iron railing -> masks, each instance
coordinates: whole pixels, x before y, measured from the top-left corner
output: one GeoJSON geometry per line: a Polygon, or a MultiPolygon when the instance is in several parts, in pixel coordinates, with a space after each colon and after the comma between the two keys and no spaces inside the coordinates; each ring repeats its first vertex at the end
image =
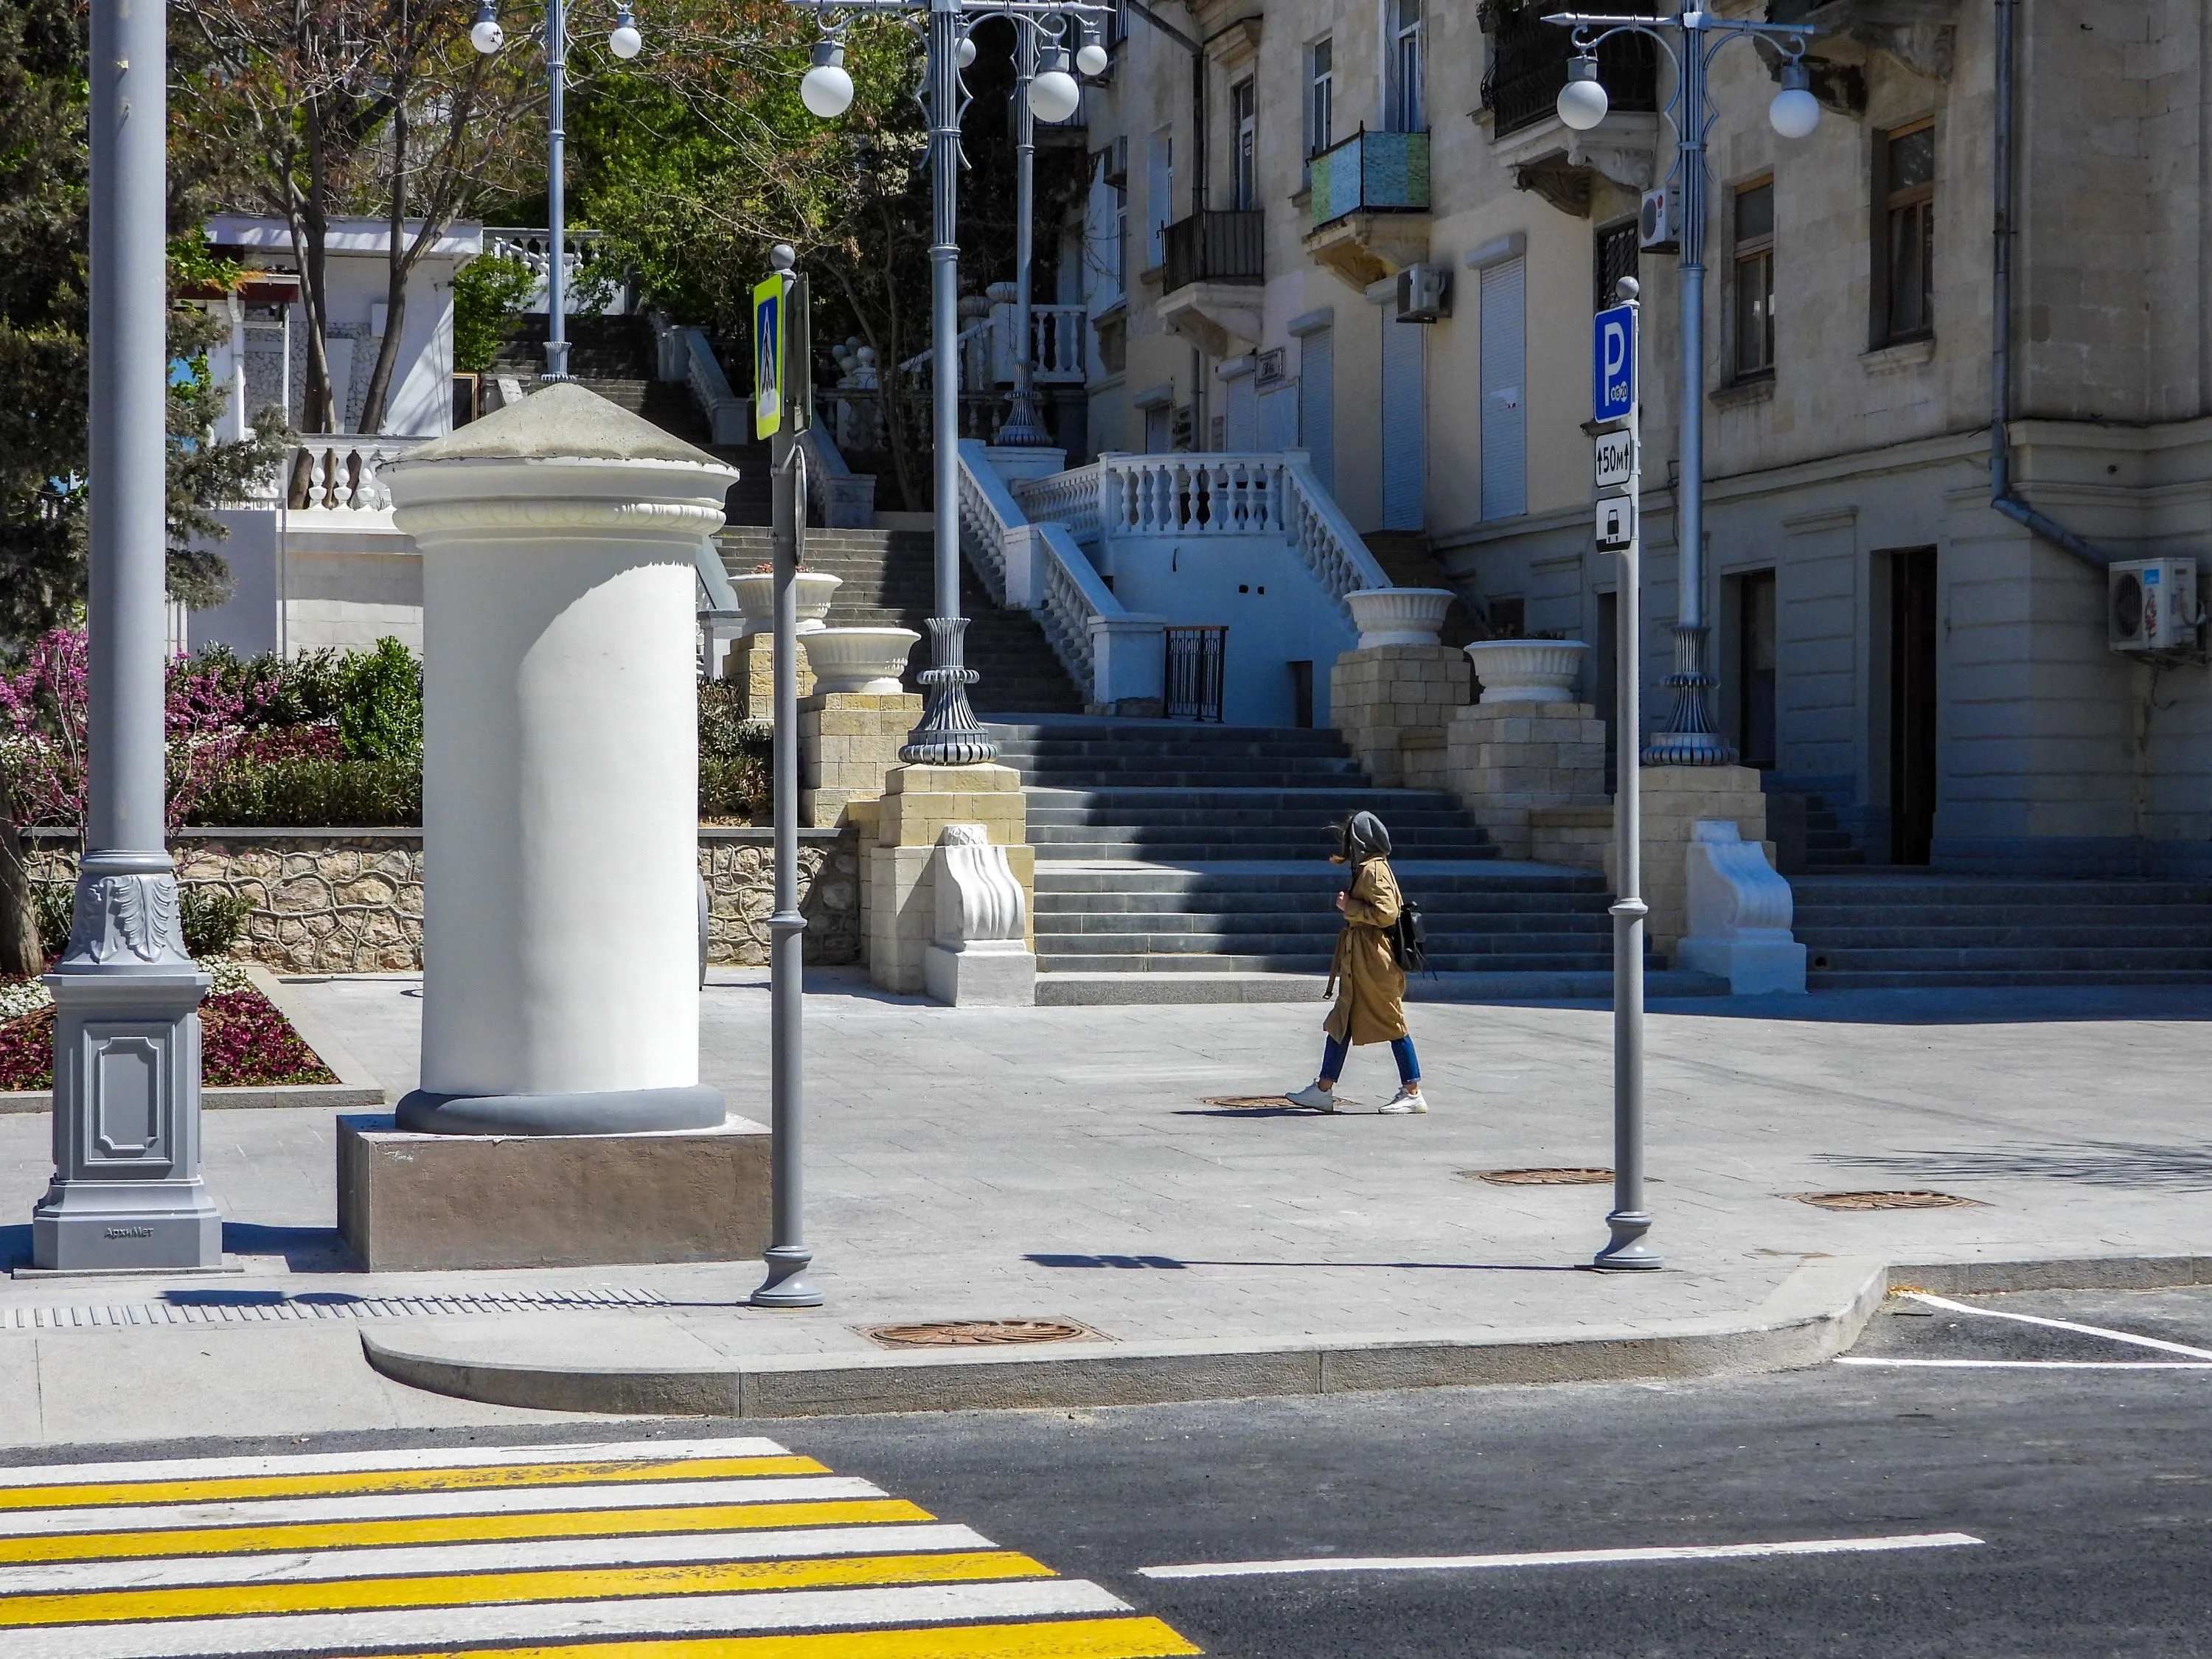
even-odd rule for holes
{"type": "MultiPolygon", "coordinates": [[[[1559,94],[1567,82],[1569,61],[1575,54],[1570,29],[1541,21],[1553,9],[1549,0],[1486,0],[1479,14],[1490,46],[1481,89],[1482,106],[1492,113],[1493,137],[1503,137],[1553,117],[1559,94]]],[[[1601,77],[1614,111],[1650,112],[1657,110],[1657,53],[1655,42],[1641,34],[1620,33],[1606,40],[1596,52],[1601,77]]],[[[1654,13],[1653,0],[1630,0],[1618,9],[1640,15],[1654,13]]]]}
{"type": "Polygon", "coordinates": [[[1164,711],[1168,718],[1219,723],[1223,720],[1226,626],[1204,625],[1165,629],[1165,683],[1164,711]]]}
{"type": "Polygon", "coordinates": [[[1431,207],[1430,135],[1426,132],[1369,131],[1363,127],[1359,132],[1313,157],[1309,164],[1309,226],[1315,230],[1357,212],[1426,212],[1431,207]]]}
{"type": "Polygon", "coordinates": [[[1196,282],[1259,283],[1264,280],[1264,214],[1261,210],[1204,210],[1164,227],[1164,292],[1172,292],[1196,282]]]}

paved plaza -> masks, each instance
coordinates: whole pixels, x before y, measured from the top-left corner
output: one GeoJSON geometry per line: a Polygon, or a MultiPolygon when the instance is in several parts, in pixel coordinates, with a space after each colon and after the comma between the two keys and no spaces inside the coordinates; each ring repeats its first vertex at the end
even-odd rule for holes
{"type": "MultiPolygon", "coordinates": [[[[810,1222],[824,1308],[771,1314],[739,1306],[758,1269],[725,1266],[367,1276],[350,1270],[333,1234],[332,1123],[321,1111],[216,1112],[206,1115],[207,1176],[246,1273],[218,1282],[15,1281],[0,1288],[0,1322],[54,1308],[72,1328],[0,1329],[0,1439],[14,1442],[218,1431],[225,1413],[273,1430],[503,1420],[520,1413],[433,1396],[379,1377],[361,1358],[362,1332],[477,1355],[641,1357],[663,1365],[878,1364],[884,1355],[861,1327],[943,1319],[1073,1319],[1122,1349],[1255,1352],[1316,1342],[1608,1335],[1714,1328],[1753,1318],[1801,1267],[1829,1258],[1903,1264],[2212,1255],[2203,1206],[2212,1170],[2203,1106],[2212,988],[1846,994],[1655,1004],[1649,1037],[1650,1200],[1668,1272],[1619,1277],[1580,1270],[1601,1240],[1609,1188],[1495,1186],[1476,1172],[1610,1163],[1611,1014],[1595,1006],[1417,1006],[1413,1020],[1435,1110],[1423,1117],[1327,1116],[1208,1103],[1304,1083],[1319,1049],[1319,1005],[953,1010],[880,994],[835,971],[817,977],[807,1005],[810,1222]],[[1821,1210],[1792,1194],[1861,1188],[1939,1190],[1971,1204],[1868,1213],[1821,1210]],[[410,1305],[341,1318],[349,1297],[405,1295],[410,1305]],[[543,1305],[596,1288],[642,1306],[543,1305]],[[173,1323],[180,1297],[216,1322],[173,1323]]],[[[395,1096],[414,1083],[420,979],[370,975],[286,986],[395,1096]]],[[[765,976],[730,969],[706,993],[702,1072],[742,1115],[767,1119],[765,976]]],[[[0,1253],[27,1255],[28,1211],[48,1169],[44,1117],[0,1116],[0,1253]]],[[[1344,1092],[1374,1103],[1394,1082],[1386,1049],[1356,1054],[1344,1092]]]]}

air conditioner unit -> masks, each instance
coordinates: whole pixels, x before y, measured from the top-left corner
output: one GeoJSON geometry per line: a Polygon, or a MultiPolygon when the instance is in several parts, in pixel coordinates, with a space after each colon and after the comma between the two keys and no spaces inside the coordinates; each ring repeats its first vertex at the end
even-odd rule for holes
{"type": "Polygon", "coordinates": [[[2152,560],[2117,562],[2108,568],[2108,643],[2115,651],[2152,652],[2187,649],[2195,646],[2201,617],[2197,599],[2196,560],[2189,558],[2166,558],[2152,560]]]}
{"type": "Polygon", "coordinates": [[[1679,187],[1668,186],[1643,192],[1638,228],[1638,248],[1645,252],[1676,251],[1680,237],[1681,199],[1679,187]]]}
{"type": "Polygon", "coordinates": [[[1396,320],[1406,323],[1432,323],[1450,315],[1453,274],[1448,266],[1418,263],[1403,269],[1397,276],[1396,320]]]}
{"type": "Polygon", "coordinates": [[[1102,183],[1117,188],[1126,187],[1129,150],[1127,137],[1121,136],[1116,137],[1097,152],[1102,183]]]}

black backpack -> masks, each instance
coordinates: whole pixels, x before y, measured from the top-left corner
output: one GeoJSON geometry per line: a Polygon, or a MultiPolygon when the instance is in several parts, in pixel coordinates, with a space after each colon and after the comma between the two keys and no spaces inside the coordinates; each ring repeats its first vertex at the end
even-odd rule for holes
{"type": "Polygon", "coordinates": [[[1401,969],[1409,974],[1422,971],[1425,966],[1428,941],[1425,922],[1417,901],[1401,893],[1401,914],[1389,933],[1394,958],[1401,969]]]}

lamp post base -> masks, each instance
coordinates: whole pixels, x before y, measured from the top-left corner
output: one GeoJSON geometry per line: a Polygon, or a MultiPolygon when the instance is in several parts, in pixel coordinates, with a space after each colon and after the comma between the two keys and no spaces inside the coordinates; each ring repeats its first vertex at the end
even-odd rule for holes
{"type": "Polygon", "coordinates": [[[823,1292],[812,1286],[804,1275],[812,1259],[811,1249],[778,1246],[763,1253],[769,1277],[750,1296],[750,1305],[771,1308],[804,1308],[822,1306],[825,1299],[823,1292]]]}
{"type": "Polygon", "coordinates": [[[1649,1213],[1615,1211],[1607,1218],[1612,1238],[1591,1262],[1592,1267],[1602,1271],[1650,1271],[1664,1267],[1663,1257],[1644,1241],[1652,1224],[1649,1213]]]}
{"type": "Polygon", "coordinates": [[[979,726],[968,702],[967,687],[980,678],[962,661],[966,617],[931,617],[927,623],[933,639],[933,665],[920,673],[927,700],[923,717],[900,750],[900,760],[910,764],[953,766],[984,764],[996,758],[998,748],[979,726]]]}

